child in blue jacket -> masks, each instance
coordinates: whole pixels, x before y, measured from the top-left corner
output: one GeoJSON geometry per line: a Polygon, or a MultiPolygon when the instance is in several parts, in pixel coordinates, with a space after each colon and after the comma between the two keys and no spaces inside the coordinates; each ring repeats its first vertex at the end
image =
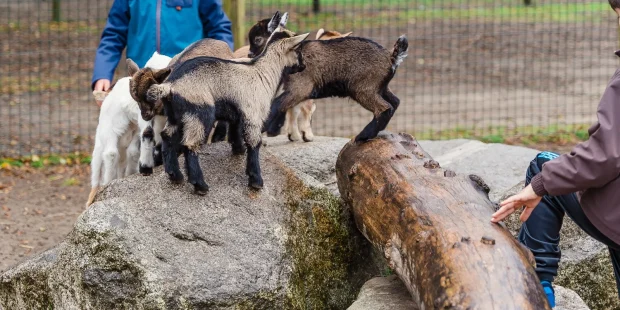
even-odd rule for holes
{"type": "Polygon", "coordinates": [[[230,21],[223,10],[221,0],[114,0],[96,54],[91,87],[95,90],[106,91],[110,86],[114,71],[120,60],[123,49],[127,47],[126,55],[142,67],[155,51],[166,56],[172,57],[197,40],[204,38],[218,39],[228,43],[232,51],[233,47],[233,39],[230,21]]]}

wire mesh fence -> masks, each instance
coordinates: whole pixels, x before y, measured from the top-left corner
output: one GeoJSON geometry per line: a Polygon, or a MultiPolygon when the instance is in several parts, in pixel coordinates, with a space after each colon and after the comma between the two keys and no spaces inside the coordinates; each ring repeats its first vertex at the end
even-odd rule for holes
{"type": "MultiPolygon", "coordinates": [[[[514,135],[548,131],[593,123],[598,101],[617,64],[614,52],[619,44],[616,17],[606,1],[566,0],[535,0],[528,6],[521,0],[375,0],[247,0],[246,5],[246,30],[258,20],[269,17],[277,10],[290,12],[288,28],[297,32],[311,32],[321,28],[370,38],[390,49],[399,35],[406,34],[409,40],[409,54],[389,86],[402,101],[388,129],[407,132],[426,138],[457,137],[471,131],[479,135],[514,135]]],[[[78,0],[0,0],[0,156],[20,156],[32,154],[91,152],[99,110],[92,97],[90,86],[95,51],[112,1],[78,0]]],[[[318,99],[313,121],[314,134],[346,137],[356,135],[373,116],[349,98],[318,99]]],[[[115,77],[124,74],[125,68],[120,66],[115,77]]]]}

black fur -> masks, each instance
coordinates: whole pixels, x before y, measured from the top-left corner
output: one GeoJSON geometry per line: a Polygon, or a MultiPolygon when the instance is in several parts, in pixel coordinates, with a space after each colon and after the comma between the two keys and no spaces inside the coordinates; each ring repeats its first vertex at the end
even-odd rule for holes
{"type": "Polygon", "coordinates": [[[246,173],[249,178],[249,184],[248,184],[251,188],[258,189],[263,189],[263,180],[261,174],[260,164],[259,157],[259,152],[262,142],[255,147],[247,145],[246,173]]]}
{"type": "Polygon", "coordinates": [[[213,143],[221,142],[225,140],[226,138],[226,134],[228,130],[228,123],[224,121],[218,121],[213,134],[211,141],[213,143]]]}

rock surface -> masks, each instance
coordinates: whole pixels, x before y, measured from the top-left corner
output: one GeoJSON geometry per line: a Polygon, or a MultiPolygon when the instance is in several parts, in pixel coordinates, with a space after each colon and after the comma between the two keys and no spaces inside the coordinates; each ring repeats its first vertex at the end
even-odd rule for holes
{"type": "Polygon", "coordinates": [[[586,304],[579,296],[577,293],[572,290],[565,288],[561,286],[554,285],[554,289],[556,298],[556,306],[553,310],[588,310],[590,309],[586,304]]]}
{"type": "MultiPolygon", "coordinates": [[[[304,154],[303,145],[288,143],[277,148],[264,147],[260,155],[265,187],[258,193],[247,188],[244,157],[233,157],[226,142],[205,147],[200,159],[210,191],[205,197],[193,195],[189,184],[172,185],[159,167],[151,178],[137,175],[114,181],[97,195],[96,202],[80,216],[73,230],[61,244],[10,269],[0,276],[0,305],[6,309],[185,309],[198,308],[221,309],[343,309],[350,305],[362,284],[368,279],[379,274],[382,267],[375,264],[371,248],[357,231],[349,215],[340,202],[323,184],[330,172],[322,172],[325,158],[336,160],[337,154],[333,139],[317,139],[309,149],[323,149],[323,154],[304,154]],[[291,154],[289,147],[305,160],[293,171],[284,165],[277,154],[291,154]]],[[[278,139],[266,142],[277,144],[278,139]]]]}
{"type": "Polygon", "coordinates": [[[395,275],[391,275],[387,277],[377,277],[370,280],[363,285],[358,295],[357,300],[346,310],[416,310],[420,308],[414,303],[408,290],[399,278],[395,275]]]}
{"type": "MultiPolygon", "coordinates": [[[[357,299],[347,310],[416,310],[420,308],[413,303],[412,299],[404,284],[395,274],[387,277],[377,277],[370,280],[363,285],[357,299]]],[[[555,286],[556,302],[556,306],[553,310],[590,310],[584,301],[573,291],[560,286],[555,286]]]]}
{"type": "MultiPolygon", "coordinates": [[[[79,218],[72,233],[61,244],[10,269],[0,276],[0,309],[36,309],[53,307],[57,309],[183,309],[191,307],[217,309],[329,308],[344,309],[359,297],[349,309],[397,309],[410,303],[401,281],[392,277],[371,279],[358,294],[358,290],[365,281],[386,271],[383,261],[356,229],[346,209],[337,198],[335,164],[339,151],[350,139],[318,137],[311,143],[289,143],[285,136],[266,139],[261,158],[266,187],[260,192],[251,191],[246,187],[245,158],[231,156],[228,145],[220,143],[207,147],[200,158],[211,191],[204,197],[193,196],[190,185],[172,186],[159,168],[152,177],[133,176],[114,182],[100,193],[98,201],[79,218]]],[[[462,174],[477,173],[491,186],[491,198],[498,201],[508,188],[520,189],[518,183],[523,181],[525,169],[537,151],[518,147],[485,144],[468,140],[420,141],[423,148],[444,166],[462,174]]],[[[557,283],[576,289],[594,309],[617,308],[611,266],[604,247],[587,237],[567,218],[562,234],[563,263],[557,283]]],[[[571,291],[556,287],[558,309],[587,309],[571,291]]]]}

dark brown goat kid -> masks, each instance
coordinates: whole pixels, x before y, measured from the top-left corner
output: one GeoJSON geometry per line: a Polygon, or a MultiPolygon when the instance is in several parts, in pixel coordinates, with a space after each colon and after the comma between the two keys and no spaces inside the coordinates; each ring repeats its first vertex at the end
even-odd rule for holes
{"type": "Polygon", "coordinates": [[[398,67],[407,55],[408,42],[404,34],[396,42],[391,52],[372,40],[356,37],[348,37],[329,40],[308,40],[301,43],[299,49],[303,64],[299,65],[303,71],[285,77],[283,81],[283,93],[274,100],[271,107],[272,111],[267,126],[267,132],[269,136],[278,135],[285,121],[286,111],[305,100],[332,97],[349,97],[356,101],[367,110],[373,112],[374,116],[372,120],[355,138],[355,142],[362,142],[376,137],[379,132],[385,129],[401,101],[389,90],[388,85],[394,76],[398,67]]]}

